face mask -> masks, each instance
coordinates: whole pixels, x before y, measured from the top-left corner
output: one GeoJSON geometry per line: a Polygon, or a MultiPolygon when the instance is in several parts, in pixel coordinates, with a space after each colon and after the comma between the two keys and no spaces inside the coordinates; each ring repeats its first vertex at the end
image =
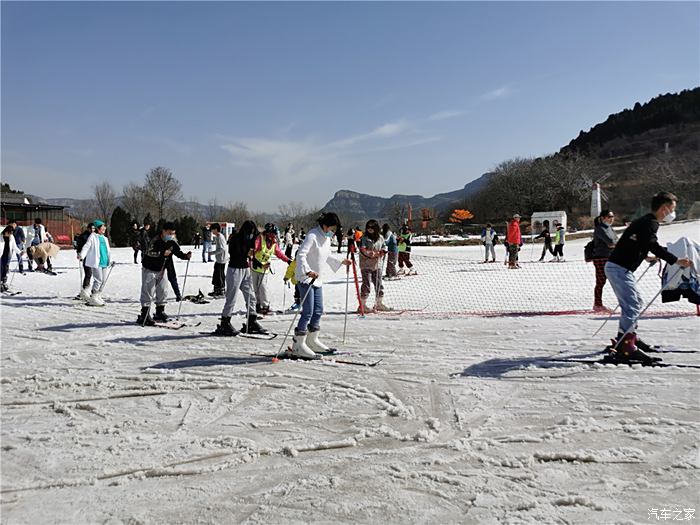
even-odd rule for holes
{"type": "Polygon", "coordinates": [[[670,223],[674,221],[676,217],[676,212],[674,211],[672,211],[664,217],[663,222],[666,223],[670,223]]]}
{"type": "Polygon", "coordinates": [[[173,235],[165,235],[164,239],[166,242],[171,241],[175,238],[174,237],[173,235]]]}
{"type": "Polygon", "coordinates": [[[325,232],[325,236],[328,238],[331,238],[335,236],[335,232],[328,230],[330,231],[325,232]]]}

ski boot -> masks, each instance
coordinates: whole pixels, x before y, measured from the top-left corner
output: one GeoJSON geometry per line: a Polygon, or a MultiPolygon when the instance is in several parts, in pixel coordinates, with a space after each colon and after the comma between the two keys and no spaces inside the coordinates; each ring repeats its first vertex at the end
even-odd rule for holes
{"type": "Polygon", "coordinates": [[[383,297],[377,297],[375,303],[373,310],[376,312],[388,311],[392,310],[391,308],[383,304],[383,297]]]}
{"type": "Polygon", "coordinates": [[[86,302],[87,305],[92,306],[105,306],[105,301],[102,299],[101,292],[95,290],[86,302]]]}
{"type": "Polygon", "coordinates": [[[231,316],[222,316],[220,324],[218,324],[216,329],[214,333],[217,335],[234,337],[240,333],[230,324],[231,316]]]}
{"type": "Polygon", "coordinates": [[[136,323],[142,326],[154,326],[155,324],[154,320],[150,317],[150,307],[142,307],[140,315],[137,318],[136,323]]]}
{"type": "Polygon", "coordinates": [[[6,292],[10,289],[9,288],[5,282],[1,282],[3,283],[0,283],[0,292],[6,292]]]}
{"type": "Polygon", "coordinates": [[[294,305],[293,303],[289,309],[290,311],[294,311],[295,312],[299,310],[300,309],[300,305],[299,304],[295,302],[294,305]]]}
{"type": "Polygon", "coordinates": [[[292,355],[300,357],[306,359],[312,359],[316,358],[316,355],[312,349],[306,344],[307,334],[305,333],[295,333],[293,338],[292,351],[292,355]]]}
{"type": "Polygon", "coordinates": [[[306,338],[306,344],[313,352],[323,354],[333,353],[337,351],[336,349],[333,349],[327,346],[319,340],[320,330],[319,328],[313,329],[309,328],[309,332],[306,338]]]}
{"type": "Polygon", "coordinates": [[[154,322],[155,321],[162,322],[167,322],[170,320],[165,312],[165,305],[156,305],[156,309],[155,314],[153,317],[154,322]]]}
{"type": "Polygon", "coordinates": [[[259,323],[257,318],[255,314],[250,314],[247,319],[247,323],[248,324],[244,323],[241,331],[250,334],[255,334],[266,335],[270,332],[262,327],[259,323]]]}
{"type": "Polygon", "coordinates": [[[629,364],[639,363],[643,365],[652,365],[653,363],[661,361],[661,358],[655,358],[648,355],[636,346],[637,338],[635,333],[627,333],[617,347],[612,350],[610,356],[615,362],[629,364]]]}

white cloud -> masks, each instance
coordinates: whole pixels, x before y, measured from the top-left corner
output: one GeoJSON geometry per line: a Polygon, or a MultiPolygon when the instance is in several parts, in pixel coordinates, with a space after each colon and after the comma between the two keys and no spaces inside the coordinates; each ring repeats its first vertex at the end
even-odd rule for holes
{"type": "Polygon", "coordinates": [[[481,98],[484,100],[495,100],[509,97],[512,93],[512,89],[508,85],[502,86],[498,88],[483,94],[481,98]]]}
{"type": "Polygon", "coordinates": [[[443,111],[437,112],[429,116],[428,119],[430,121],[440,121],[460,117],[468,113],[464,110],[445,110],[443,111]]]}

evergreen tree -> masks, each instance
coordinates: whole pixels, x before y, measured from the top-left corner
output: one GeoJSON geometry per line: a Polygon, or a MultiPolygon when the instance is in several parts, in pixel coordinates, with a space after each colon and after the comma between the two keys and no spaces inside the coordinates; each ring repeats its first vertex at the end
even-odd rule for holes
{"type": "Polygon", "coordinates": [[[177,237],[180,244],[185,245],[193,244],[194,234],[199,230],[199,223],[193,216],[186,215],[181,217],[175,222],[177,237]]]}
{"type": "Polygon", "coordinates": [[[130,215],[120,207],[118,205],[113,211],[110,222],[110,232],[111,244],[116,247],[125,247],[129,245],[129,236],[131,225],[133,221],[130,215]]]}

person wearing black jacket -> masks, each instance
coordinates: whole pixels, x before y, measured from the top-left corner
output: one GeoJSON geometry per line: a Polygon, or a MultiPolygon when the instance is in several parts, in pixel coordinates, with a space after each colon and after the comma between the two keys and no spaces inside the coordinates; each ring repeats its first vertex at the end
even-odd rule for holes
{"type": "Polygon", "coordinates": [[[636,286],[634,272],[644,261],[655,262],[657,257],[671,265],[677,264],[685,268],[691,266],[692,262],[687,258],[678,258],[659,244],[656,238],[660,220],[668,224],[674,220],[677,198],[673,193],[661,192],[653,196],[651,203],[651,213],[633,221],[623,233],[609,257],[605,267],[605,275],[610,282],[620,305],[621,313],[614,357],[622,361],[637,361],[648,364],[654,360],[637,347],[643,343],[637,338],[636,326],[642,307],[642,300],[636,286]],[[646,257],[651,251],[656,257],[646,257]]]}
{"type": "Polygon", "coordinates": [[[543,224],[543,228],[540,234],[533,239],[535,240],[541,238],[543,238],[544,243],[540,259],[539,258],[538,262],[543,262],[547,251],[548,251],[553,255],[555,255],[551,242],[551,235],[549,227],[549,221],[544,219],[543,224]]]}
{"type": "Polygon", "coordinates": [[[215,334],[226,336],[235,336],[239,333],[230,323],[238,292],[240,290],[246,303],[247,323],[244,327],[247,333],[255,333],[264,334],[268,332],[257,322],[256,309],[257,303],[253,288],[250,265],[255,251],[255,239],[259,232],[257,227],[253,221],[247,220],[236,233],[231,235],[229,239],[229,263],[226,275],[226,297],[220,322],[215,330],[215,334]]]}
{"type": "Polygon", "coordinates": [[[151,234],[150,229],[151,225],[149,223],[145,223],[140,231],[139,236],[139,245],[142,255],[142,263],[144,255],[148,249],[151,241],[151,234]]]}
{"type": "Polygon", "coordinates": [[[593,310],[596,312],[610,312],[610,310],[603,305],[602,296],[603,289],[606,283],[607,279],[605,275],[605,265],[617,242],[618,237],[612,226],[615,217],[613,212],[606,209],[594,220],[593,253],[592,263],[594,264],[596,281],[594,291],[594,305],[593,310]]]}
{"type": "MultiPolygon", "coordinates": [[[[79,300],[86,301],[90,298],[89,289],[92,277],[92,268],[86,265],[84,260],[80,263],[83,266],[84,274],[81,291],[78,297],[79,300]]],[[[80,257],[79,255],[91,234],[95,231],[94,223],[88,223],[85,231],[84,231],[76,237],[75,248],[77,253],[77,257],[80,261],[80,257]]]]}
{"type": "Polygon", "coordinates": [[[132,228],[129,232],[128,238],[129,244],[132,248],[134,252],[134,263],[137,264],[137,257],[140,250],[140,233],[137,222],[132,223],[132,228]]]}
{"type": "Polygon", "coordinates": [[[140,299],[141,305],[141,312],[136,322],[143,326],[152,326],[157,321],[165,322],[169,319],[165,313],[165,306],[167,298],[166,280],[163,278],[169,261],[172,265],[171,257],[174,255],[181,259],[190,260],[192,253],[183,253],[175,239],[175,228],[173,222],[165,222],[160,235],[152,239],[147,249],[142,252],[142,283],[140,299]],[[156,311],[154,317],[150,317],[150,306],[154,299],[155,295],[156,311]]]}

